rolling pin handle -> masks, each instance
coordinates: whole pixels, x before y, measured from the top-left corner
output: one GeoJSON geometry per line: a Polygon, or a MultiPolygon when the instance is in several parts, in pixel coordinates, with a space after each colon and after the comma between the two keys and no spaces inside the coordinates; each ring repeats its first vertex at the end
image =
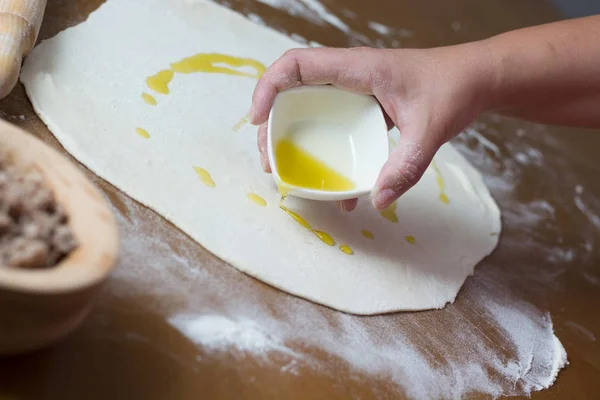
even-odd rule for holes
{"type": "Polygon", "coordinates": [[[19,75],[23,57],[27,55],[32,49],[37,39],[43,16],[46,4],[46,0],[0,0],[0,98],[3,98],[9,94],[16,84],[19,75]]]}

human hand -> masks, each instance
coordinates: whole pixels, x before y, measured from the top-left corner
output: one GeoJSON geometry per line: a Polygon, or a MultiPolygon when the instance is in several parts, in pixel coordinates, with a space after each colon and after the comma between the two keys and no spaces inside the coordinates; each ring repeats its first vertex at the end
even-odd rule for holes
{"type": "MultiPolygon", "coordinates": [[[[253,95],[250,122],[260,126],[258,130],[258,146],[264,171],[271,173],[267,151],[267,119],[275,97],[278,92],[300,85],[319,85],[330,84],[339,88],[373,96],[378,100],[386,116],[390,129],[394,124],[401,130],[401,136],[398,145],[381,170],[371,195],[374,207],[382,211],[419,181],[440,146],[455,136],[470,123],[484,110],[493,78],[489,72],[487,52],[477,42],[452,47],[423,50],[390,50],[363,48],[341,49],[330,48],[298,49],[288,51],[268,69],[258,82],[253,95]]],[[[350,211],[357,205],[356,199],[341,202],[341,210],[350,211]]]]}

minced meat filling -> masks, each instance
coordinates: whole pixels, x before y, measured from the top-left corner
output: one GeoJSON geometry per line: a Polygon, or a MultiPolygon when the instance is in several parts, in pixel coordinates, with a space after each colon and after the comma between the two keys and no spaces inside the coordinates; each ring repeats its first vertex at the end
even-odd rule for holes
{"type": "Polygon", "coordinates": [[[56,202],[52,191],[45,186],[43,178],[38,173],[24,173],[0,160],[0,266],[31,268],[45,268],[54,266],[73,250],[77,245],[76,240],[67,223],[68,219],[63,208],[56,202]]]}

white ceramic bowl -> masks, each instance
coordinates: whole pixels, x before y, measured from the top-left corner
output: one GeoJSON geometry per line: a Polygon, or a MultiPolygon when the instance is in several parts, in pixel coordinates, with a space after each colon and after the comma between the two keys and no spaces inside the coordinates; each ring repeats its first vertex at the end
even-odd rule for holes
{"type": "Polygon", "coordinates": [[[293,136],[292,140],[304,150],[354,182],[356,188],[346,191],[327,191],[290,186],[286,186],[287,194],[306,199],[332,201],[356,198],[370,193],[381,169],[389,155],[388,131],[383,111],[374,97],[350,92],[330,86],[303,86],[283,91],[277,95],[269,116],[268,127],[268,141],[269,159],[275,183],[279,186],[283,183],[278,173],[275,155],[275,149],[279,140],[293,136]],[[296,129],[302,124],[309,124],[309,129],[296,129]]]}

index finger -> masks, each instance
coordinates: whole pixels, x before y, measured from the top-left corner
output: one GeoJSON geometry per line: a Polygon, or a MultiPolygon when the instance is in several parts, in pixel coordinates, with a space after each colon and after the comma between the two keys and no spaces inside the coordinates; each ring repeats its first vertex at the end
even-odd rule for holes
{"type": "Polygon", "coordinates": [[[339,49],[335,48],[315,48],[311,49],[295,49],[287,52],[267,69],[255,87],[250,114],[250,123],[257,125],[266,122],[275,97],[278,92],[300,85],[323,85],[328,84],[363,94],[372,94],[376,88],[384,86],[387,79],[383,72],[387,70],[382,64],[381,53],[368,48],[339,49]]]}

